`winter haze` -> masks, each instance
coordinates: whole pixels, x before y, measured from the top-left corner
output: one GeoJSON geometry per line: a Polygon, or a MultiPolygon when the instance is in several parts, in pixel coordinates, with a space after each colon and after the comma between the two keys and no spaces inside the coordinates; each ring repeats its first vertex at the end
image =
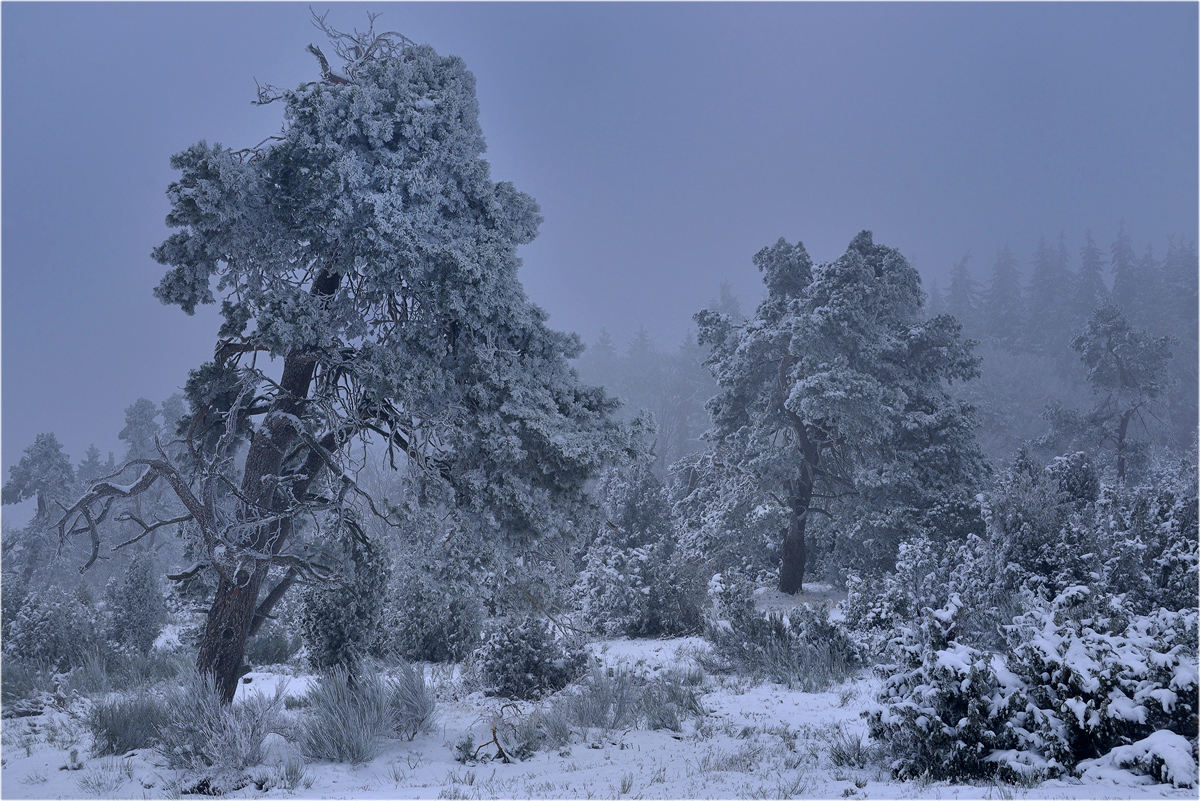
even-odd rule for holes
{"type": "MultiPolygon", "coordinates": [[[[674,350],[726,280],[748,311],[762,295],[751,255],[777,238],[802,241],[816,260],[835,258],[862,228],[901,253],[944,290],[950,267],[969,250],[976,279],[985,284],[998,247],[1007,243],[1027,270],[1039,235],[1055,245],[1064,233],[1074,269],[1087,228],[1106,251],[1122,220],[1138,254],[1150,243],[1161,257],[1169,236],[1197,237],[1197,10],[1193,4],[405,4],[370,6],[338,3],[329,20],[349,29],[374,8],[382,26],[462,57],[475,76],[492,173],[536,198],[544,218],[537,240],[521,248],[523,284],[554,325],[593,343],[604,326],[622,352],[641,325],[659,349],[674,350]]],[[[188,370],[211,356],[215,316],[209,306],[190,319],[150,295],[163,270],[148,254],[164,238],[169,156],[201,138],[233,147],[253,146],[280,127],[279,106],[253,107],[255,81],[289,87],[317,77],[317,64],[303,47],[318,36],[300,4],[3,4],[3,474],[38,433],[53,430],[74,459],[91,443],[120,456],[123,410],[141,396],[159,401],[181,388],[188,370]]],[[[26,506],[3,510],[16,523],[31,513],[26,506]]]]}
{"type": "Polygon", "coordinates": [[[1196,4],[337,4],[327,11],[289,4],[4,4],[3,15],[3,531],[0,540],[0,796],[17,797],[684,798],[1193,798],[1200,781],[1198,382],[1197,9],[1196,4]]]}

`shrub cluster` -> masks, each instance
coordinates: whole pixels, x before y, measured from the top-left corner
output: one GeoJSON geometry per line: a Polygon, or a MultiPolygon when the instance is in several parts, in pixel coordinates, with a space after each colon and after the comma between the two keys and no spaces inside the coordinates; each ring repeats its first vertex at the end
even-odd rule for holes
{"type": "Polygon", "coordinates": [[[158,743],[159,729],[165,719],[165,706],[161,699],[144,693],[129,697],[104,698],[94,702],[88,711],[86,722],[93,736],[92,753],[96,756],[115,755],[120,756],[134,750],[148,748],[158,743]]]}
{"type": "Polygon", "coordinates": [[[603,635],[640,637],[673,636],[697,632],[701,629],[704,588],[697,561],[684,559],[676,550],[676,528],[667,492],[651,471],[649,461],[640,461],[626,468],[607,471],[597,487],[606,521],[585,555],[585,565],[575,586],[583,616],[603,635]]]}
{"type": "Polygon", "coordinates": [[[246,770],[263,762],[264,742],[268,734],[289,735],[289,728],[281,713],[283,708],[283,689],[280,685],[272,697],[255,694],[243,701],[225,705],[211,677],[192,670],[179,685],[164,695],[162,719],[158,727],[158,748],[170,767],[191,772],[199,783],[213,791],[233,789],[244,784],[246,770]]]}
{"type": "MultiPolygon", "coordinates": [[[[1166,732],[1196,742],[1196,712],[1200,705],[1196,675],[1196,613],[1161,610],[1154,615],[1123,615],[1119,597],[1098,598],[1084,586],[1069,588],[1048,604],[1036,604],[1010,628],[1011,645],[1002,652],[984,652],[956,640],[959,623],[969,613],[956,595],[941,611],[926,610],[921,627],[903,630],[904,663],[882,668],[885,680],[876,705],[866,712],[872,736],[884,743],[893,758],[891,768],[898,777],[927,776],[934,779],[1043,778],[1082,768],[1122,747],[1143,743],[1166,732]]],[[[1196,781],[1194,758],[1190,773],[1175,766],[1165,774],[1153,760],[1144,760],[1140,768],[1185,785],[1196,781]]]]}
{"type": "Polygon", "coordinates": [[[573,643],[557,639],[550,623],[539,616],[528,614],[521,617],[500,618],[491,622],[482,645],[474,652],[482,681],[490,694],[516,699],[532,699],[560,690],[583,672],[587,664],[587,656],[583,648],[573,643]]]}
{"type": "Polygon", "coordinates": [[[373,671],[361,670],[351,674],[343,665],[332,668],[307,695],[307,710],[302,736],[302,749],[309,758],[357,764],[368,761],[377,756],[386,737],[402,737],[411,740],[419,733],[430,730],[436,713],[436,704],[420,672],[411,666],[401,665],[394,679],[386,679],[373,671]]]}
{"type": "MultiPolygon", "coordinates": [[[[699,701],[698,685],[703,679],[703,673],[684,673],[673,671],[651,678],[640,675],[624,667],[604,669],[594,662],[586,676],[579,684],[556,696],[527,714],[506,714],[511,707],[506,707],[492,718],[491,727],[498,748],[494,755],[506,761],[527,759],[542,748],[557,748],[582,740],[595,730],[619,730],[639,727],[680,731],[685,719],[703,717],[706,713],[699,701]]],[[[473,738],[469,735],[458,744],[456,758],[462,763],[474,761],[477,750],[473,738]]]]}
{"type": "Polygon", "coordinates": [[[709,587],[714,602],[712,614],[705,629],[705,637],[712,643],[715,660],[709,658],[708,665],[715,669],[733,669],[759,676],[808,692],[819,692],[850,677],[862,665],[858,649],[842,629],[830,621],[827,609],[801,605],[786,612],[762,613],[755,608],[752,583],[737,574],[715,575],[709,587]]]}
{"type": "Polygon", "coordinates": [[[109,640],[115,645],[143,655],[148,654],[164,626],[166,607],[155,569],[153,555],[144,550],[133,557],[121,579],[111,579],[106,589],[106,597],[109,616],[109,640]]]}
{"type": "Polygon", "coordinates": [[[340,666],[352,669],[372,651],[379,636],[390,569],[390,559],[382,549],[364,536],[360,539],[352,537],[342,544],[341,580],[335,584],[311,586],[304,591],[299,623],[302,638],[307,647],[308,661],[315,670],[324,671],[340,666]]]}
{"type": "Polygon", "coordinates": [[[246,664],[253,666],[281,665],[290,662],[302,647],[302,643],[299,637],[289,632],[286,627],[275,621],[268,621],[247,643],[244,658],[246,664]]]}
{"type": "MultiPolygon", "coordinates": [[[[453,662],[465,660],[478,645],[486,611],[480,599],[477,584],[466,571],[468,556],[443,547],[423,547],[409,551],[397,563],[389,589],[384,616],[381,652],[412,662],[453,662]]],[[[421,542],[428,543],[433,539],[416,532],[421,542]]]]}
{"type": "Polygon", "coordinates": [[[24,599],[12,622],[3,645],[4,654],[26,662],[47,666],[53,670],[61,672],[83,663],[86,655],[101,643],[101,637],[96,633],[105,630],[99,612],[77,593],[69,593],[57,586],[50,586],[39,592],[30,592],[24,599]]]}

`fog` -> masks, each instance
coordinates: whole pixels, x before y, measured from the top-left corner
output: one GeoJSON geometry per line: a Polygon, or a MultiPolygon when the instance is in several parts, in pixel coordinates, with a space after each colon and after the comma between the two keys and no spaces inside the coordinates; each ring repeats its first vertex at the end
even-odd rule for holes
{"type": "MultiPolygon", "coordinates": [[[[1088,229],[1106,256],[1122,229],[1140,259],[1150,244],[1160,263],[1172,243],[1191,243],[1197,236],[1197,8],[1191,4],[643,4],[335,4],[329,20],[345,29],[363,23],[367,10],[381,11],[380,25],[462,57],[475,75],[492,174],[537,198],[544,219],[538,239],[522,248],[524,289],[550,316],[550,324],[595,343],[605,328],[622,355],[640,327],[660,352],[674,352],[693,326],[692,315],[718,297],[723,281],[749,315],[762,294],[751,256],[780,237],[803,242],[816,261],[834,259],[863,228],[904,255],[944,291],[953,265],[969,252],[974,279],[985,289],[999,248],[1009,245],[1028,282],[1040,237],[1057,248],[1061,237],[1073,272],[1088,229]]],[[[5,4],[3,8],[3,474],[40,432],[54,431],[75,463],[90,443],[121,456],[124,410],[141,396],[160,402],[183,386],[188,370],[211,356],[217,322],[210,307],[189,318],[150,294],[163,271],[148,255],[165,237],[170,155],[201,139],[236,147],[253,145],[280,128],[279,106],[254,107],[255,81],[288,87],[319,76],[305,45],[318,39],[305,6],[290,4],[5,4]]],[[[25,508],[8,506],[5,522],[21,523],[25,508]]],[[[1044,398],[1030,396],[1026,419],[1044,398]]]]}

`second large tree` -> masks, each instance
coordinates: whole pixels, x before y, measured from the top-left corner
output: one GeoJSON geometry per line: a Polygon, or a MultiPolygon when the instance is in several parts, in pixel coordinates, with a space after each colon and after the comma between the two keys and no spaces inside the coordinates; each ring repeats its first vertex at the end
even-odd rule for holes
{"type": "Polygon", "coordinates": [[[945,382],[975,377],[978,364],[954,317],[946,315],[927,320],[922,315],[923,294],[918,274],[896,250],[874,244],[870,232],[862,232],[837,261],[814,265],[803,246],[781,240],[754,256],[768,290],[753,319],[741,324],[708,310],[697,314],[701,341],[713,347],[708,363],[721,389],[707,405],[714,421],[708,436],[731,456],[727,461],[753,480],[730,482],[753,490],[786,509],[787,524],[782,534],[779,590],[791,594],[801,592],[808,553],[806,533],[812,515],[850,504],[862,510],[858,523],[889,530],[888,540],[901,539],[949,504],[961,504],[970,494],[964,490],[985,468],[972,434],[971,410],[947,394],[945,382]]]}

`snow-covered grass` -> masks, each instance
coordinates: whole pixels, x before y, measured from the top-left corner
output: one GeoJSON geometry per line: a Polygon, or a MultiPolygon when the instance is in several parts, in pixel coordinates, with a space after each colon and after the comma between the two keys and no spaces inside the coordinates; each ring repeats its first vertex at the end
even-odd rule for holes
{"type": "MultiPolygon", "coordinates": [[[[572,727],[564,745],[544,746],[523,761],[498,760],[492,726],[498,718],[511,721],[552,707],[554,698],[516,704],[471,691],[461,671],[433,665],[424,671],[437,696],[439,717],[433,732],[385,740],[376,759],[357,765],[321,761],[303,764],[297,746],[272,733],[264,744],[263,764],[247,770],[248,783],[227,795],[248,798],[899,798],[1195,798],[1195,790],[1175,788],[1123,770],[1122,762],[1166,756],[1165,772],[1187,767],[1174,742],[1145,742],[1087,768],[1083,780],[1065,779],[1030,785],[893,782],[860,716],[878,687],[878,680],[864,675],[820,693],[805,693],[735,675],[707,676],[695,687],[706,715],[686,718],[679,731],[633,727],[614,729],[572,727]],[[480,759],[463,764],[455,758],[468,734],[480,759]]],[[[158,753],[148,748],[117,756],[92,757],[91,736],[84,722],[90,702],[77,698],[37,716],[4,720],[0,794],[7,798],[173,798],[189,788],[185,772],[172,770],[158,753]]],[[[626,671],[648,681],[669,676],[699,680],[693,657],[708,647],[700,638],[643,641],[617,640],[592,644],[602,670],[626,671]]],[[[315,680],[312,676],[253,672],[239,688],[236,704],[260,695],[272,698],[282,682],[284,699],[301,699],[315,680]]],[[[281,714],[297,723],[305,712],[293,702],[281,714]]],[[[577,683],[563,693],[579,692],[577,683]]]]}

